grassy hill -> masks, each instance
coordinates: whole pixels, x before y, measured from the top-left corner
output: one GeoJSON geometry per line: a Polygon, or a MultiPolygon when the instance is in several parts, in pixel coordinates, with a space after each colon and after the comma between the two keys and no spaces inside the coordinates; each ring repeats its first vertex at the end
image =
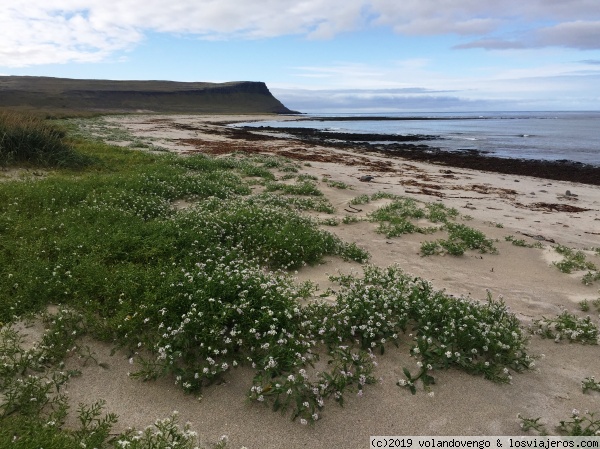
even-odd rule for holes
{"type": "Polygon", "coordinates": [[[264,82],[238,82],[216,83],[194,82],[88,80],[45,77],[4,76],[0,78],[0,108],[33,109],[51,111],[147,112],[202,113],[293,113],[271,94],[264,82]]]}

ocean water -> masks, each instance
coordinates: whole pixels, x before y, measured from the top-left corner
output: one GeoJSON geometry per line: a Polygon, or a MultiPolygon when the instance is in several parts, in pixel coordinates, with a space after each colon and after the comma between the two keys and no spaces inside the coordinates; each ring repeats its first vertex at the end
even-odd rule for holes
{"type": "Polygon", "coordinates": [[[429,113],[351,114],[320,114],[312,119],[311,115],[303,115],[301,121],[285,122],[272,121],[241,124],[249,126],[302,127],[342,132],[389,134],[393,135],[420,134],[440,136],[435,140],[427,140],[420,143],[449,150],[479,150],[499,157],[550,160],[567,160],[600,166],[600,112],[475,112],[471,113],[429,113]],[[339,121],[320,121],[316,117],[365,117],[365,120],[339,121]],[[373,117],[388,117],[411,118],[411,120],[372,120],[373,117]]]}

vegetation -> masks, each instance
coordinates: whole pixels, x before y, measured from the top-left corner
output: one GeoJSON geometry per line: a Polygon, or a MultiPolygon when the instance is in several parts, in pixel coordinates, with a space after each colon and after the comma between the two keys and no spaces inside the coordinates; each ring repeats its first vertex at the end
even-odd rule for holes
{"type": "Polygon", "coordinates": [[[560,262],[553,262],[553,265],[557,267],[561,272],[569,274],[575,271],[579,271],[588,270],[588,272],[582,276],[582,282],[586,285],[591,285],[596,281],[600,280],[600,272],[595,264],[587,260],[586,255],[583,251],[576,251],[573,249],[560,245],[558,245],[553,249],[564,257],[560,262]]]}
{"type": "MultiPolygon", "coordinates": [[[[571,414],[570,418],[561,421],[556,427],[560,434],[567,436],[596,436],[600,435],[600,421],[594,412],[585,411],[583,414],[578,410],[574,409],[571,414]]],[[[540,435],[548,435],[548,432],[544,424],[540,422],[540,418],[529,418],[518,415],[521,422],[521,428],[525,431],[534,430],[540,435]]]]}
{"type": "MultiPolygon", "coordinates": [[[[452,297],[395,266],[384,268],[365,265],[362,273],[332,277],[337,284],[334,304],[313,300],[314,284],[295,282],[290,271],[334,255],[366,264],[368,252],[327,232],[305,211],[334,212],[313,179],[301,175],[299,166],[285,159],[268,156],[183,157],[137,152],[109,146],[97,141],[73,139],[73,156],[89,162],[72,171],[56,171],[39,180],[3,182],[0,186],[0,395],[0,447],[80,447],[194,447],[198,440],[188,425],[180,426],[174,415],[142,431],[132,430],[116,435],[111,431],[117,419],[101,403],[82,405],[75,412],[81,428],[68,430],[63,424],[69,411],[63,387],[80,372],[64,370],[64,358],[76,354],[90,363],[98,363],[81,342],[83,336],[105,341],[130,353],[135,378],[147,380],[168,376],[185,392],[197,395],[241,364],[254,370],[246,397],[307,424],[320,420],[328,403],[343,404],[350,393],[360,396],[376,379],[376,356],[404,343],[417,368],[405,367],[398,385],[416,393],[419,382],[430,392],[436,370],[454,368],[498,382],[510,382],[512,374],[533,368],[534,361],[527,351],[527,338],[518,321],[502,301],[489,296],[483,301],[452,297]],[[32,348],[26,348],[13,323],[42,316],[47,332],[32,348]],[[296,174],[293,185],[277,181],[273,171],[296,174]],[[251,182],[264,184],[266,192],[252,195],[251,182]],[[314,367],[322,358],[326,368],[319,371],[314,367]],[[58,312],[47,313],[49,304],[57,305],[58,312]],[[183,199],[188,207],[175,207],[183,199]]],[[[370,215],[390,237],[408,230],[427,232],[412,221],[424,219],[448,232],[448,241],[429,242],[451,253],[465,248],[488,252],[496,251],[491,241],[478,231],[455,222],[459,212],[439,204],[424,204],[384,193],[358,199],[354,204],[385,198],[392,201],[370,215]]],[[[589,342],[598,335],[590,323],[566,316],[539,322],[539,335],[589,342]]],[[[338,224],[337,219],[325,219],[324,224],[338,224]]],[[[225,447],[224,439],[214,447],[225,447]]],[[[351,216],[341,222],[355,222],[351,216]]]]}
{"type": "Polygon", "coordinates": [[[82,166],[90,162],[90,158],[76,153],[66,137],[66,131],[58,126],[33,115],[29,115],[7,112],[0,112],[0,165],[11,166],[18,164],[23,165],[50,167],[73,167],[82,166]]]}
{"type": "Polygon", "coordinates": [[[590,317],[580,318],[564,310],[560,315],[554,318],[543,318],[539,320],[534,320],[531,330],[532,333],[539,335],[543,338],[548,338],[553,339],[557,342],[564,340],[571,342],[579,342],[585,344],[598,344],[598,340],[600,336],[598,329],[590,317]]]}
{"type": "Polygon", "coordinates": [[[543,246],[540,242],[536,242],[532,244],[528,244],[524,239],[518,239],[513,236],[505,236],[505,240],[512,243],[514,246],[530,248],[536,248],[540,249],[544,247],[543,246]]]}

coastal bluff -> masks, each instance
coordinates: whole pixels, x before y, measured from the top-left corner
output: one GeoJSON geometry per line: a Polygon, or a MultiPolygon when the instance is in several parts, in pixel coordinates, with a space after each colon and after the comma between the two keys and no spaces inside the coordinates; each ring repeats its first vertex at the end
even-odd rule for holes
{"type": "Polygon", "coordinates": [[[263,113],[286,114],[297,113],[286,107],[272,95],[264,82],[253,82],[247,81],[218,83],[198,82],[150,81],[126,81],[23,76],[0,76],[0,108],[36,109],[49,110],[115,112],[205,113],[217,113],[221,114],[240,113],[263,113]]]}

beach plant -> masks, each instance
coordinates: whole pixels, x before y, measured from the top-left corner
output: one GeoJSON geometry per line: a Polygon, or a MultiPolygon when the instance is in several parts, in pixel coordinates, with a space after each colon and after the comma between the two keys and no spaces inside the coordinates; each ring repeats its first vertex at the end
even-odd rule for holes
{"type": "MultiPolygon", "coordinates": [[[[586,411],[582,414],[579,410],[573,408],[570,418],[561,421],[555,427],[559,434],[565,436],[600,436],[600,419],[598,419],[595,412],[586,411]]],[[[543,436],[549,435],[545,425],[540,422],[541,418],[530,418],[524,417],[519,414],[518,417],[521,421],[520,425],[523,431],[528,431],[533,430],[539,433],[537,434],[543,436]]]]}
{"type": "Polygon", "coordinates": [[[487,238],[482,232],[470,227],[456,223],[447,223],[445,227],[448,231],[449,235],[449,241],[458,241],[463,243],[468,249],[477,250],[481,253],[489,253],[496,254],[497,250],[494,245],[492,240],[487,238]]]}
{"type": "Polygon", "coordinates": [[[375,193],[371,195],[370,200],[372,201],[376,201],[382,199],[392,199],[392,200],[396,199],[400,199],[403,197],[398,196],[398,195],[387,192],[381,192],[381,191],[375,193]]]}
{"type": "Polygon", "coordinates": [[[309,180],[305,180],[301,181],[298,181],[294,184],[286,184],[282,183],[270,182],[265,183],[266,191],[268,192],[281,191],[285,194],[292,195],[317,196],[323,196],[323,194],[317,187],[315,183],[309,180]]]}
{"type": "Polygon", "coordinates": [[[370,202],[370,198],[368,194],[363,194],[353,198],[349,203],[351,205],[357,205],[366,204],[370,202]]]}
{"type": "Polygon", "coordinates": [[[540,422],[541,417],[533,418],[525,417],[520,414],[517,415],[520,421],[520,427],[523,431],[527,432],[531,430],[537,431],[539,436],[544,436],[548,435],[546,428],[544,424],[540,422]]]}
{"type": "Polygon", "coordinates": [[[595,391],[600,392],[600,382],[596,381],[596,380],[594,376],[589,376],[591,377],[587,377],[581,382],[583,394],[589,391],[595,391]]]}
{"type": "Polygon", "coordinates": [[[599,333],[598,326],[594,323],[589,315],[583,318],[578,317],[565,310],[555,318],[550,318],[542,317],[542,319],[534,320],[530,328],[530,332],[543,338],[554,339],[557,343],[565,339],[571,343],[577,342],[584,344],[598,344],[599,333]]]}
{"type": "Polygon", "coordinates": [[[496,301],[488,296],[487,302],[483,304],[464,299],[449,298],[438,292],[431,304],[426,304],[422,312],[424,324],[418,328],[410,354],[417,359],[417,375],[410,375],[405,371],[407,379],[398,381],[398,385],[409,388],[415,394],[414,381],[421,379],[426,387],[432,383],[432,370],[455,367],[473,374],[483,374],[485,378],[498,382],[510,382],[512,378],[511,370],[518,372],[533,368],[535,360],[526,354],[526,338],[521,331],[518,320],[514,315],[507,313],[506,306],[502,300],[496,301]]]}
{"type": "Polygon", "coordinates": [[[533,367],[533,361],[526,353],[526,339],[515,316],[508,312],[502,300],[496,301],[489,296],[485,304],[462,298],[458,299],[434,290],[428,282],[418,278],[411,278],[394,265],[385,269],[367,266],[362,280],[351,276],[332,277],[341,284],[333,315],[319,331],[327,342],[327,337],[340,339],[349,338],[357,340],[363,348],[384,351],[387,343],[397,343],[400,334],[405,333],[409,325],[416,330],[411,353],[425,370],[454,367],[476,374],[482,374],[488,379],[505,382],[510,380],[509,370],[520,371],[533,367]]]}
{"type": "Polygon", "coordinates": [[[326,184],[330,187],[340,189],[351,189],[351,187],[347,184],[343,182],[339,181],[332,180],[325,178],[326,184]]]}
{"type": "Polygon", "coordinates": [[[581,251],[576,251],[571,248],[562,245],[558,245],[553,249],[564,257],[562,261],[552,263],[562,272],[568,274],[574,272],[572,271],[585,270],[596,271],[597,269],[593,263],[586,260],[586,255],[581,251]]]}
{"type": "Polygon", "coordinates": [[[378,209],[369,215],[371,221],[380,222],[376,232],[383,234],[388,238],[396,237],[405,234],[418,232],[423,233],[432,232],[432,229],[424,228],[414,224],[410,219],[420,219],[426,216],[425,210],[414,200],[407,198],[399,198],[394,200],[390,203],[378,209]]]}
{"type": "Polygon", "coordinates": [[[342,223],[345,224],[351,224],[356,223],[362,221],[361,219],[355,216],[347,215],[345,215],[342,220],[342,223]]]}
{"type": "Polygon", "coordinates": [[[308,211],[323,212],[321,213],[334,214],[335,209],[329,201],[324,197],[317,197],[311,196],[307,197],[285,196],[270,192],[265,192],[255,196],[251,199],[256,203],[264,204],[266,206],[277,207],[291,210],[299,212],[308,211]]]}
{"type": "Polygon", "coordinates": [[[432,241],[426,241],[421,244],[420,252],[422,256],[426,256],[435,255],[440,253],[442,248],[438,242],[432,241]]]}
{"type": "Polygon", "coordinates": [[[577,271],[589,270],[582,278],[582,283],[585,285],[591,285],[595,282],[600,280],[600,272],[597,266],[592,262],[587,260],[586,255],[583,251],[575,251],[574,249],[561,245],[554,246],[555,251],[562,255],[563,259],[557,262],[553,262],[553,265],[557,267],[561,272],[568,274],[577,271]]]}
{"type": "Polygon", "coordinates": [[[426,203],[425,206],[427,210],[426,217],[428,220],[434,223],[446,223],[457,218],[459,214],[455,208],[449,208],[441,203],[426,203]]]}
{"type": "MultiPolygon", "coordinates": [[[[78,426],[64,425],[70,412],[65,391],[70,378],[80,373],[65,369],[62,357],[48,357],[47,353],[57,353],[47,346],[52,339],[57,342],[64,336],[62,322],[71,320],[69,315],[59,311],[53,321],[43,317],[31,317],[46,323],[47,329],[40,341],[31,348],[24,349],[22,333],[7,325],[0,329],[0,346],[1,376],[0,393],[3,399],[0,408],[0,447],[10,447],[26,449],[33,447],[56,448],[93,447],[128,447],[164,449],[198,447],[197,437],[187,422],[183,429],[178,425],[176,412],[169,418],[156,421],[153,427],[149,425],[143,432],[131,428],[120,434],[112,432],[118,416],[104,411],[106,405],[104,401],[88,404],[79,404],[72,421],[78,422],[78,426]]],[[[224,448],[227,440],[222,438],[213,448],[224,448]]],[[[70,353],[77,351],[71,348],[70,353]]]]}
{"type": "Polygon", "coordinates": [[[588,271],[582,278],[582,283],[585,285],[591,285],[595,282],[600,280],[600,271],[588,271]]]}
{"type": "Polygon", "coordinates": [[[512,243],[515,246],[530,248],[536,248],[540,249],[544,247],[543,246],[540,242],[536,242],[532,244],[528,244],[524,239],[518,239],[513,236],[505,236],[505,240],[512,243]]]}
{"type": "Polygon", "coordinates": [[[492,240],[487,238],[482,232],[462,224],[447,222],[444,227],[448,232],[448,238],[435,241],[426,241],[421,244],[421,255],[426,256],[438,254],[447,254],[455,256],[461,256],[468,250],[479,250],[480,253],[489,253],[496,254],[497,250],[492,240]]]}
{"type": "MultiPolygon", "coordinates": [[[[194,449],[198,447],[198,442],[197,433],[191,429],[191,423],[185,423],[182,427],[179,423],[179,413],[175,411],[167,418],[156,420],[152,426],[148,426],[143,430],[130,429],[125,432],[114,439],[114,444],[117,448],[140,449],[155,448],[190,449],[194,449]]],[[[212,449],[222,449],[226,447],[228,438],[224,434],[216,444],[212,445],[212,449]]]]}
{"type": "Polygon", "coordinates": [[[332,399],[343,407],[344,401],[344,394],[349,390],[355,391],[360,398],[363,394],[363,389],[365,385],[377,382],[372,374],[375,364],[372,352],[350,350],[349,346],[339,346],[330,351],[329,371],[315,373],[315,380],[311,381],[305,369],[300,369],[296,374],[280,375],[276,377],[270,376],[268,372],[257,375],[254,380],[254,384],[248,395],[249,399],[271,406],[273,410],[285,413],[291,411],[292,421],[298,418],[301,424],[312,424],[318,420],[327,399],[332,399]]]}
{"type": "Polygon", "coordinates": [[[328,226],[337,226],[339,225],[339,221],[335,218],[331,217],[333,218],[329,218],[321,219],[319,222],[320,224],[328,226]]]}
{"type": "Polygon", "coordinates": [[[600,436],[600,420],[597,416],[596,412],[585,411],[582,415],[577,409],[573,409],[570,419],[561,420],[558,429],[562,434],[573,436],[600,436]]]}
{"type": "Polygon", "coordinates": [[[482,232],[462,224],[455,222],[459,214],[456,209],[447,207],[441,203],[420,203],[415,200],[385,193],[372,195],[371,199],[378,197],[391,198],[392,202],[378,209],[369,215],[371,221],[379,222],[378,233],[383,233],[389,238],[411,233],[421,233],[426,234],[445,229],[448,233],[448,239],[440,239],[434,242],[423,242],[421,246],[421,255],[426,256],[437,254],[448,254],[456,256],[463,255],[468,249],[477,250],[481,253],[498,253],[492,240],[487,238],[482,232]],[[434,226],[425,227],[417,225],[412,220],[426,219],[431,222],[434,226]]]}
{"type": "Polygon", "coordinates": [[[295,178],[299,181],[316,181],[319,179],[316,176],[308,174],[300,174],[295,178]]]}

